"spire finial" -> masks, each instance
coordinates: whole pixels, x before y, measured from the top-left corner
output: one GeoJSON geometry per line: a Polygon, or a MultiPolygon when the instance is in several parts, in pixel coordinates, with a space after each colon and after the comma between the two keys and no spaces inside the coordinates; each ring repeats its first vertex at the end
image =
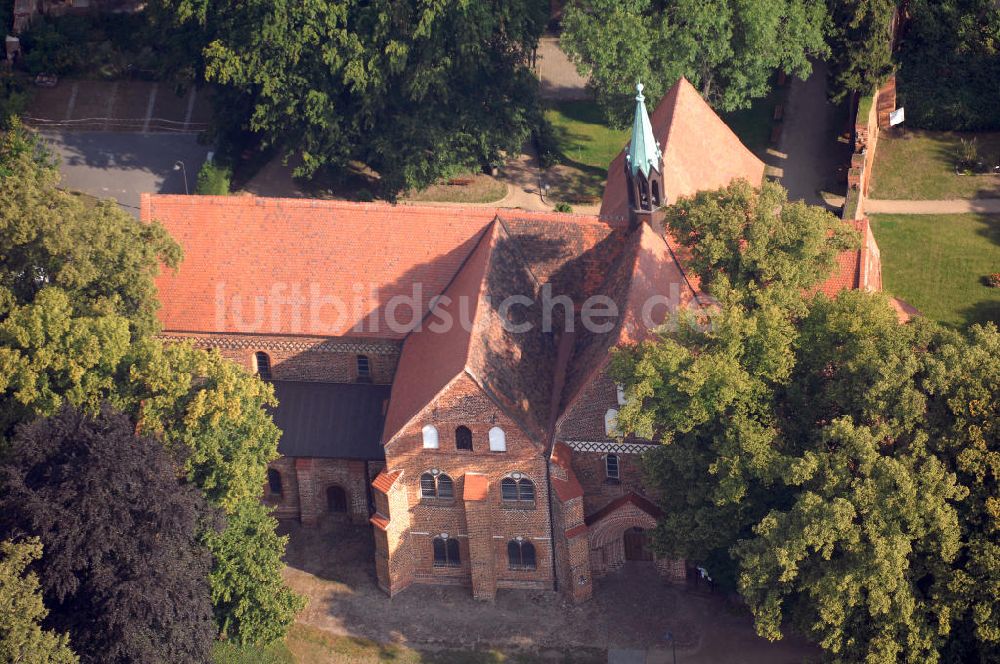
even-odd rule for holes
{"type": "Polygon", "coordinates": [[[633,176],[640,171],[648,178],[651,170],[660,170],[661,151],[655,138],[644,102],[645,98],[643,94],[644,87],[641,81],[637,80],[636,87],[637,94],[635,98],[636,104],[635,113],[630,144],[627,154],[628,164],[633,176]]]}

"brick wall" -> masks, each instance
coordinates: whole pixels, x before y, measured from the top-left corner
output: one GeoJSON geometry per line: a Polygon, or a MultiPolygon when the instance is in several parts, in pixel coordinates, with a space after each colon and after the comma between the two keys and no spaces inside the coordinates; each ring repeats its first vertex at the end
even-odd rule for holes
{"type": "Polygon", "coordinates": [[[369,358],[371,381],[377,384],[392,384],[402,342],[391,340],[363,340],[348,338],[299,337],[285,336],[222,334],[190,334],[166,333],[161,337],[172,340],[190,340],[200,347],[215,348],[224,356],[251,370],[255,370],[254,353],[264,351],[270,356],[272,377],[277,380],[295,380],[343,383],[357,381],[357,357],[362,354],[369,358]]]}
{"type": "Polygon", "coordinates": [[[298,487],[298,481],[295,469],[295,460],[288,457],[281,457],[268,464],[270,468],[279,472],[282,486],[281,494],[271,493],[269,484],[265,483],[264,490],[264,503],[273,507],[273,515],[278,518],[298,518],[300,513],[300,507],[298,487]]]}
{"type": "Polygon", "coordinates": [[[641,456],[636,454],[618,453],[620,479],[617,481],[606,478],[606,453],[588,452],[574,452],[572,456],[572,467],[584,490],[584,513],[590,515],[615,499],[632,492],[645,496],[647,492],[642,480],[641,456]]]}
{"type": "Polygon", "coordinates": [[[557,439],[562,440],[604,441],[609,439],[605,432],[604,419],[608,409],[618,409],[617,388],[613,381],[602,371],[591,383],[583,388],[575,403],[568,409],[560,419],[557,430],[557,439]]]}
{"type": "Polygon", "coordinates": [[[438,396],[386,448],[388,472],[403,472],[393,489],[405,495],[406,508],[389,507],[393,512],[389,519],[392,528],[399,512],[406,512],[410,519],[408,560],[395,567],[394,561],[405,549],[389,550],[389,593],[404,583],[402,569],[410,563],[414,582],[473,584],[473,563],[480,562],[491,565],[492,571],[480,569],[477,573],[481,579],[476,595],[485,598],[491,596],[495,587],[552,588],[553,582],[546,464],[540,444],[529,437],[486,396],[471,378],[463,375],[438,396]],[[500,481],[515,471],[534,483],[535,499],[531,504],[511,505],[501,500],[500,481]],[[530,541],[536,549],[537,567],[532,571],[509,570],[506,548],[508,542],[517,536],[530,541]],[[442,533],[458,538],[461,556],[461,567],[433,567],[432,538],[442,533]],[[431,468],[450,476],[454,484],[454,499],[421,498],[420,476],[431,468]],[[482,503],[471,507],[463,500],[466,472],[484,475],[488,488],[482,503]],[[456,451],[454,433],[457,426],[467,426],[473,433],[473,451],[456,451]],[[506,435],[506,452],[489,452],[488,431],[495,426],[501,427],[506,435]],[[422,426],[432,423],[439,431],[440,449],[422,448],[422,426]],[[475,539],[470,550],[470,537],[475,539]]]}
{"type": "MultiPolygon", "coordinates": [[[[866,114],[858,113],[855,119],[855,144],[848,175],[848,203],[844,208],[843,218],[856,220],[864,217],[864,201],[867,196],[880,132],[889,127],[889,114],[896,108],[896,86],[894,75],[878,90],[872,96],[866,114]]],[[[866,107],[859,102],[859,111],[866,107]]]]}
{"type": "Polygon", "coordinates": [[[297,458],[282,457],[270,463],[270,467],[280,473],[282,481],[282,492],[280,496],[273,494],[268,485],[264,486],[264,503],[274,506],[274,515],[279,518],[299,518],[303,524],[314,525],[322,518],[340,519],[354,523],[366,523],[369,517],[368,498],[369,477],[364,461],[341,459],[297,458]],[[336,485],[344,490],[347,510],[343,513],[333,512],[329,509],[326,490],[336,485]]]}

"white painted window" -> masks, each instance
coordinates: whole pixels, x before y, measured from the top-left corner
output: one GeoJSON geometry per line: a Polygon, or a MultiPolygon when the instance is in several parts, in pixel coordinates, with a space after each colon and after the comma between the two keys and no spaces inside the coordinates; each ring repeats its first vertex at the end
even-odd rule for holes
{"type": "Polygon", "coordinates": [[[626,405],[626,400],[625,389],[623,385],[617,383],[616,387],[617,401],[618,405],[626,405]]]}
{"type": "Polygon", "coordinates": [[[506,445],[505,432],[499,427],[494,427],[489,430],[489,450],[495,452],[502,452],[506,451],[506,445]]]}
{"type": "Polygon", "coordinates": [[[437,429],[432,425],[427,425],[422,428],[423,440],[423,448],[430,449],[439,449],[439,438],[437,429]]]}
{"type": "Polygon", "coordinates": [[[607,437],[616,438],[621,435],[618,429],[617,423],[618,409],[609,409],[605,415],[605,429],[607,437]]]}

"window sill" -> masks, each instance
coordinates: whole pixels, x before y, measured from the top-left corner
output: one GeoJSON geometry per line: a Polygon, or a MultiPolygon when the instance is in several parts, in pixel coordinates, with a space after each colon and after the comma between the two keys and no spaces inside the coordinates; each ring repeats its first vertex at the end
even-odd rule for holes
{"type": "Polygon", "coordinates": [[[620,478],[606,478],[604,482],[604,484],[609,485],[619,485],[622,483],[621,482],[620,478]]]}
{"type": "Polygon", "coordinates": [[[422,497],[419,504],[424,505],[438,507],[447,507],[454,506],[455,502],[454,498],[423,497],[422,497]]]}
{"type": "Polygon", "coordinates": [[[432,566],[432,569],[438,570],[453,569],[459,569],[462,567],[461,563],[439,563],[435,562],[432,566]]]}
{"type": "Polygon", "coordinates": [[[517,510],[536,510],[536,501],[502,501],[500,506],[504,509],[517,510]]]}
{"type": "Polygon", "coordinates": [[[537,566],[533,567],[525,566],[515,566],[511,565],[513,566],[509,566],[509,571],[518,572],[533,572],[537,571],[537,566]]]}

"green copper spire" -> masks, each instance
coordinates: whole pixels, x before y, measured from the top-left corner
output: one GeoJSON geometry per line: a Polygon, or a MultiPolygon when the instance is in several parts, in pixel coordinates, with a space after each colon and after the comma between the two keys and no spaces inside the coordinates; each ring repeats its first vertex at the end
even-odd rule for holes
{"type": "Polygon", "coordinates": [[[640,81],[636,86],[637,93],[635,114],[630,143],[627,155],[629,169],[633,177],[639,170],[648,178],[651,170],[659,170],[661,152],[654,135],[644,101],[643,86],[640,81]]]}

